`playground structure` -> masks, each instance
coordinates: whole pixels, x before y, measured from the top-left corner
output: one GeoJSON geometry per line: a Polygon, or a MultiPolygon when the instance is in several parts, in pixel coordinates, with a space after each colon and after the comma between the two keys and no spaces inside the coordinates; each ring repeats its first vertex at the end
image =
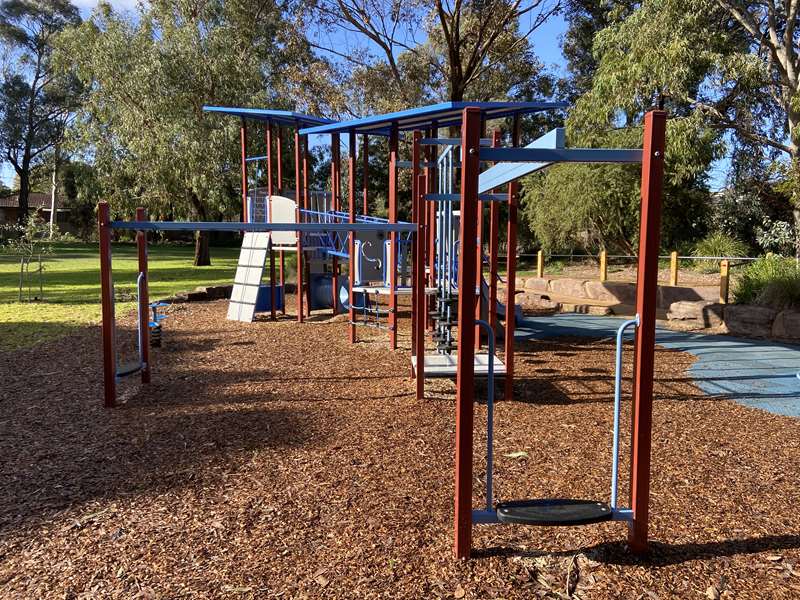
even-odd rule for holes
{"type": "MultiPolygon", "coordinates": [[[[336,295],[339,258],[349,260],[347,303],[351,343],[355,341],[356,312],[355,293],[363,294],[362,307],[371,288],[387,290],[390,345],[397,347],[397,308],[400,235],[409,235],[411,267],[412,325],[412,361],[418,399],[423,398],[425,374],[456,377],[455,554],[460,558],[470,557],[473,525],[503,522],[534,525],[576,525],[616,519],[630,523],[629,544],[634,553],[647,550],[656,287],[666,114],[652,110],[645,117],[643,150],[576,149],[564,147],[563,131],[555,130],[524,148],[518,147],[520,115],[561,106],[547,103],[443,103],[439,105],[340,123],[325,123],[303,128],[295,116],[295,199],[303,197],[304,209],[296,205],[294,222],[273,221],[272,193],[268,190],[269,202],[259,211],[255,197],[248,201],[247,184],[246,127],[242,126],[243,223],[203,223],[149,222],[140,208],[134,222],[110,221],[109,205],[102,203],[98,212],[102,279],[105,404],[114,406],[117,378],[141,371],[143,384],[150,381],[150,362],[146,351],[137,370],[123,374],[116,364],[114,348],[114,299],[111,272],[111,229],[136,230],[139,253],[139,350],[148,348],[148,328],[141,325],[147,302],[147,232],[158,230],[241,231],[247,233],[293,233],[298,262],[297,319],[303,321],[303,272],[310,284],[304,253],[325,248],[332,265],[333,290],[336,295]],[[494,375],[505,374],[505,400],[512,399],[515,309],[497,310],[497,274],[500,202],[508,204],[507,297],[511,306],[514,298],[518,190],[516,180],[523,175],[560,162],[642,163],[642,208],[637,293],[637,317],[619,330],[618,341],[610,503],[576,499],[538,499],[494,503],[492,481],[492,435],[487,446],[486,510],[472,510],[472,476],[475,376],[488,377],[489,432],[493,431],[494,375]],[[335,150],[341,133],[349,135],[349,212],[341,214],[337,193],[341,179],[337,150],[333,153],[331,202],[321,211],[312,210],[307,185],[301,191],[301,137],[329,133],[335,150]],[[378,222],[355,212],[356,135],[388,135],[390,156],[388,220],[378,222]],[[636,326],[634,360],[631,491],[629,508],[617,504],[618,473],[621,342],[625,328],[636,326]],[[381,286],[356,286],[356,235],[387,232],[388,265],[381,286]],[[397,169],[403,167],[412,169],[412,223],[399,223],[397,212],[397,169]],[[486,120],[513,118],[511,146],[501,147],[498,133],[489,139],[481,137],[486,120]],[[487,321],[480,320],[483,289],[484,205],[489,204],[487,321]],[[411,163],[399,161],[399,132],[411,131],[411,163]],[[504,362],[494,355],[500,317],[504,317],[504,362]],[[438,138],[440,128],[461,126],[461,138],[438,138]],[[480,342],[479,328],[487,333],[488,355],[475,354],[480,342]],[[429,329],[438,352],[427,356],[425,343],[429,329]],[[481,174],[481,163],[497,163],[481,174]],[[432,150],[440,145],[445,150],[437,157],[432,150]],[[434,193],[432,184],[438,176],[439,186],[434,193]],[[266,222],[252,222],[259,213],[266,222]],[[327,238],[315,246],[311,239],[327,238]],[[507,186],[505,194],[493,192],[507,186]]],[[[271,255],[271,286],[274,290],[274,259],[271,255]]],[[[335,312],[337,298],[331,298],[335,312]]]]}

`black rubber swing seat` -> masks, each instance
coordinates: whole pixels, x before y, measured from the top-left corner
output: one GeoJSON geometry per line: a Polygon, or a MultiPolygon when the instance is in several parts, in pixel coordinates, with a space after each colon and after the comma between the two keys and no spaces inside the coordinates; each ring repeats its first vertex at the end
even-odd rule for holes
{"type": "Polygon", "coordinates": [[[510,501],[498,504],[496,510],[499,521],[504,523],[534,525],[539,526],[559,526],[582,525],[611,520],[613,515],[610,506],[605,503],[592,500],[574,499],[537,499],[531,500],[510,501]]]}
{"type": "Polygon", "coordinates": [[[121,367],[116,373],[116,377],[121,378],[125,377],[141,372],[142,368],[141,363],[134,363],[121,367]]]}

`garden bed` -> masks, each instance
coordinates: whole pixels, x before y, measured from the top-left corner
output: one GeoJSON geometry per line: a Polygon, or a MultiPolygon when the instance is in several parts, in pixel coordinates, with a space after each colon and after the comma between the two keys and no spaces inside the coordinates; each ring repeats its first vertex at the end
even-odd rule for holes
{"type": "MultiPolygon", "coordinates": [[[[225,321],[225,301],[175,306],[165,326],[165,347],[157,351],[152,385],[142,389],[133,379],[120,386],[121,408],[102,409],[99,328],[87,326],[61,341],[0,356],[0,474],[0,596],[7,598],[206,598],[564,598],[706,598],[790,598],[800,596],[800,516],[797,512],[800,422],[703,396],[686,376],[689,355],[658,350],[653,447],[651,559],[638,562],[624,551],[625,525],[616,523],[562,529],[501,526],[475,528],[475,559],[466,563],[452,559],[454,385],[446,379],[428,383],[426,401],[415,402],[407,350],[390,351],[383,332],[359,329],[360,344],[348,345],[345,321],[236,323],[225,321]]],[[[607,500],[610,472],[613,345],[610,340],[562,339],[519,346],[517,398],[497,405],[496,491],[503,499],[564,495],[607,500]]],[[[476,405],[476,507],[482,494],[485,405],[476,405]]]]}

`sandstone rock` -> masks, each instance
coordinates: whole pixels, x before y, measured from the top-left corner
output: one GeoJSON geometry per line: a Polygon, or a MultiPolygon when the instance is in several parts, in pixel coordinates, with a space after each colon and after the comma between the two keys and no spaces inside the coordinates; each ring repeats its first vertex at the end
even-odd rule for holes
{"type": "Polygon", "coordinates": [[[545,278],[531,277],[524,281],[524,286],[520,286],[527,290],[532,290],[540,292],[547,292],[549,289],[549,280],[545,278]]]}
{"type": "Polygon", "coordinates": [[[516,296],[516,304],[522,308],[537,309],[546,309],[557,310],[560,308],[560,304],[551,300],[545,295],[534,293],[524,293],[516,296]]]}
{"type": "Polygon", "coordinates": [[[679,287],[667,286],[659,286],[658,291],[658,306],[662,308],[669,308],[673,303],[680,302],[696,302],[700,301],[711,302],[717,302],[719,298],[719,288],[716,286],[679,287]]]}
{"type": "Polygon", "coordinates": [[[777,314],[772,327],[772,336],[777,338],[795,341],[800,340],[800,311],[785,310],[777,314]]]}
{"type": "Polygon", "coordinates": [[[701,328],[716,327],[722,326],[723,320],[723,315],[724,305],[717,303],[705,301],[680,301],[670,304],[667,314],[667,318],[672,321],[680,321],[691,322],[701,328]]]}
{"type": "Polygon", "coordinates": [[[587,281],[584,286],[588,297],[592,299],[608,301],[615,301],[620,303],[629,304],[635,303],[636,292],[634,284],[622,282],[611,282],[587,281]]]}
{"type": "Polygon", "coordinates": [[[741,335],[753,337],[767,337],[771,335],[773,323],[776,317],[777,311],[766,307],[751,305],[726,305],[724,312],[725,322],[730,333],[736,335],[741,335]]]}
{"type": "Polygon", "coordinates": [[[586,292],[584,287],[585,281],[571,278],[562,278],[560,279],[554,279],[550,281],[550,290],[554,293],[577,298],[586,298],[586,292]]]}

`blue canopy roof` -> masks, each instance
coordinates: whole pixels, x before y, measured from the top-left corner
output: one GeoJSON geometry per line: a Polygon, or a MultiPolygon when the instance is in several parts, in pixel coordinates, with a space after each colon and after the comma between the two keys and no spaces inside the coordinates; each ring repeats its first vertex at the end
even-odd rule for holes
{"type": "Polygon", "coordinates": [[[204,112],[212,112],[235,116],[246,119],[274,123],[280,125],[296,126],[300,127],[317,126],[327,124],[334,124],[335,121],[325,118],[287,111],[281,110],[246,108],[212,106],[203,106],[204,112]]]}
{"type": "Polygon", "coordinates": [[[566,108],[568,104],[561,102],[474,102],[462,101],[440,103],[381,115],[377,115],[348,121],[308,127],[300,130],[301,135],[341,133],[349,132],[386,135],[391,126],[395,125],[401,130],[425,129],[432,126],[445,127],[461,124],[463,108],[476,107],[482,110],[486,119],[498,119],[520,114],[532,113],[547,110],[566,108]]]}

